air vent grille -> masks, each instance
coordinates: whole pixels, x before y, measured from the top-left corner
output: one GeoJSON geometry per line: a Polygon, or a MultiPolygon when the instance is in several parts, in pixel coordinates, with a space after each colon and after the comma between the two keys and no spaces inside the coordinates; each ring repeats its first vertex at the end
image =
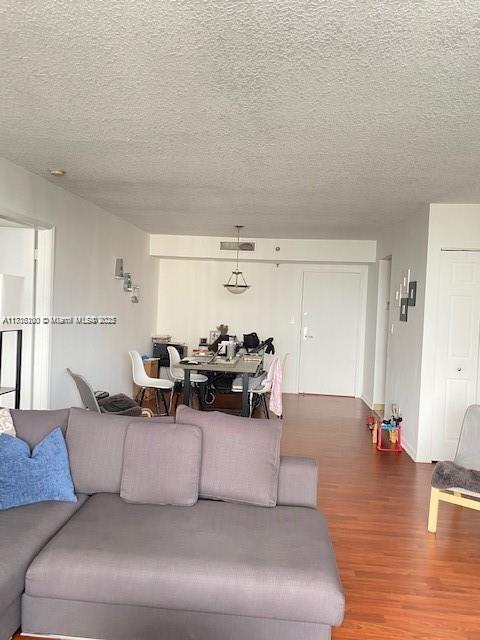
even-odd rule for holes
{"type": "Polygon", "coordinates": [[[250,252],[255,251],[255,242],[249,242],[243,241],[239,242],[233,241],[220,241],[220,250],[235,251],[238,249],[240,251],[248,251],[250,252]]]}

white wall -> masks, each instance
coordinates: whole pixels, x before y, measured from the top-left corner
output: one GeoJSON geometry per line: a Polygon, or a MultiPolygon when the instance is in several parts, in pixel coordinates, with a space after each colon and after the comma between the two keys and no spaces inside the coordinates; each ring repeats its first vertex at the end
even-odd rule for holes
{"type": "MultiPolygon", "coordinates": [[[[428,231],[428,209],[415,217],[386,229],[378,240],[377,249],[378,260],[392,256],[390,303],[390,329],[393,324],[393,331],[389,337],[389,355],[386,372],[385,411],[388,416],[392,403],[398,404],[404,420],[404,445],[411,457],[417,459],[419,431],[420,382],[422,363],[422,350],[428,231]],[[409,308],[408,322],[399,322],[399,310],[395,303],[395,291],[400,284],[402,272],[411,269],[411,280],[417,280],[417,306],[409,308]]],[[[373,285],[373,274],[369,283],[376,287],[370,289],[369,299],[375,299],[367,313],[367,336],[375,336],[375,352],[379,353],[378,339],[382,339],[381,333],[377,333],[378,312],[378,286],[373,285]]],[[[367,365],[365,371],[364,394],[375,393],[375,367],[367,370],[367,365]]],[[[367,344],[370,361],[372,357],[372,345],[371,338],[367,344]]]]}
{"type": "Polygon", "coordinates": [[[418,450],[418,459],[425,461],[431,461],[432,428],[434,417],[434,391],[437,324],[436,319],[441,311],[438,307],[438,303],[441,249],[474,250],[480,250],[480,204],[431,204],[428,247],[427,284],[425,299],[425,321],[423,347],[423,363],[421,383],[420,414],[419,419],[421,428],[419,433],[418,450]]]}
{"type": "MultiPolygon", "coordinates": [[[[405,446],[409,454],[418,462],[431,462],[431,451],[434,417],[434,392],[437,319],[441,311],[438,306],[441,249],[480,250],[480,204],[431,204],[429,210],[406,222],[387,229],[377,243],[377,259],[392,255],[392,282],[390,304],[391,310],[390,321],[395,327],[390,338],[386,388],[386,412],[390,411],[392,402],[398,404],[404,419],[405,446]],[[399,283],[402,271],[411,268],[411,280],[417,280],[417,306],[409,309],[408,323],[398,321],[398,309],[395,305],[395,290],[399,283]]],[[[375,376],[368,365],[372,358],[374,314],[369,306],[367,316],[367,336],[364,387],[364,396],[375,386],[375,376]]],[[[372,272],[369,284],[373,283],[373,267],[368,267],[372,272]]],[[[370,302],[374,294],[371,288],[368,295],[370,302]]]]}
{"type": "Polygon", "coordinates": [[[147,234],[96,206],[5,160],[0,158],[0,214],[24,216],[55,226],[54,314],[60,315],[110,314],[118,316],[117,326],[55,326],[52,333],[52,374],[51,407],[79,405],[78,395],[65,370],[67,366],[85,375],[95,389],[102,388],[110,391],[131,393],[131,375],[127,350],[133,348],[150,353],[155,324],[157,288],[155,260],[149,256],[149,238],[147,234]],[[113,279],[114,261],[115,257],[124,257],[126,268],[133,273],[135,282],[140,285],[141,302],[135,305],[130,302],[129,295],[123,292],[121,282],[113,279]]]}
{"type": "MultiPolygon", "coordinates": [[[[227,324],[231,333],[241,336],[255,330],[261,339],[273,336],[278,354],[290,353],[285,371],[284,391],[294,393],[298,391],[298,370],[301,318],[302,275],[305,270],[321,270],[325,266],[310,264],[286,264],[260,263],[243,263],[242,268],[248,283],[253,285],[245,294],[233,295],[224,289],[223,285],[230,275],[232,265],[224,262],[209,260],[186,260],[160,259],[159,264],[159,296],[157,332],[171,334],[174,338],[187,343],[190,348],[198,346],[199,338],[208,336],[208,332],[221,323],[227,324]]],[[[363,265],[336,265],[336,269],[355,270],[362,274],[366,286],[367,267],[363,265]]],[[[363,356],[359,369],[361,386],[363,375],[363,356]]],[[[364,336],[365,320],[361,317],[361,335],[364,336]]]]}

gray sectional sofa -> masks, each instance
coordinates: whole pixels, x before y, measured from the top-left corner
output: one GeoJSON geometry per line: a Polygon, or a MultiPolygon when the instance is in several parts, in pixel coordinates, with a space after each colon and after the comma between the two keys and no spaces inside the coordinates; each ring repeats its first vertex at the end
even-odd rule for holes
{"type": "MultiPolygon", "coordinates": [[[[113,640],[329,640],[332,626],[343,622],[344,598],[324,517],[316,510],[317,470],[313,460],[279,456],[278,421],[251,420],[194,411],[181,406],[175,423],[167,428],[180,431],[180,425],[192,425],[203,437],[199,499],[191,506],[140,503],[124,499],[125,491],[132,496],[144,492],[150,434],[155,434],[155,421],[129,418],[95,414],[78,409],[55,411],[12,411],[17,434],[33,447],[54,427],[61,426],[66,436],[73,481],[80,500],[76,503],[42,503],[0,511],[0,640],[7,640],[20,625],[25,633],[113,640]],[[134,438],[140,433],[145,445],[137,484],[132,474],[125,480],[125,458],[134,438]],[[257,466],[248,473],[249,455],[254,455],[257,466]]],[[[191,476],[178,479],[187,488],[191,476]]]]}

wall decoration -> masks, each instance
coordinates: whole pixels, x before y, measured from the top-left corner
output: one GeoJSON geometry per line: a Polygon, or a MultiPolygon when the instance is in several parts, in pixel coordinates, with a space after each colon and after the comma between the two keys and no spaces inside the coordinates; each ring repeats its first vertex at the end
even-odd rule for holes
{"type": "Polygon", "coordinates": [[[408,305],[414,307],[412,306],[416,306],[416,297],[417,285],[417,281],[413,281],[409,283],[408,294],[408,305]]]}
{"type": "Polygon", "coordinates": [[[405,293],[407,292],[410,280],[411,270],[409,269],[402,272],[402,280],[401,285],[405,293]]]}
{"type": "Polygon", "coordinates": [[[124,292],[132,294],[130,298],[132,303],[139,303],[139,292],[140,286],[133,283],[132,273],[124,271],[124,262],[123,258],[116,258],[115,263],[114,277],[115,279],[123,281],[123,288],[124,292]]]}
{"type": "Polygon", "coordinates": [[[139,286],[134,284],[132,287],[132,291],[131,302],[134,303],[139,303],[139,291],[140,287],[139,286]]]}
{"type": "Polygon", "coordinates": [[[123,290],[126,292],[132,292],[133,288],[133,284],[132,277],[130,272],[124,272],[124,276],[123,281],[124,282],[123,286],[123,290]]]}
{"type": "Polygon", "coordinates": [[[124,278],[124,267],[123,258],[116,258],[114,275],[115,279],[119,279],[120,280],[124,278]]]}
{"type": "Polygon", "coordinates": [[[407,322],[408,318],[408,298],[401,298],[400,311],[400,321],[407,322]]]}

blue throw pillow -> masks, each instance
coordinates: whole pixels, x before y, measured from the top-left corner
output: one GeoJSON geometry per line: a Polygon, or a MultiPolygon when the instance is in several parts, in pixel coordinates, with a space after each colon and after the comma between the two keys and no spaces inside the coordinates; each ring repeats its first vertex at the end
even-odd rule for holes
{"type": "Polygon", "coordinates": [[[6,509],[17,506],[44,501],[62,501],[73,502],[77,501],[70,472],[68,454],[63,434],[60,428],[56,428],[30,451],[29,445],[22,440],[13,436],[4,434],[0,435],[0,509],[6,509]]]}

